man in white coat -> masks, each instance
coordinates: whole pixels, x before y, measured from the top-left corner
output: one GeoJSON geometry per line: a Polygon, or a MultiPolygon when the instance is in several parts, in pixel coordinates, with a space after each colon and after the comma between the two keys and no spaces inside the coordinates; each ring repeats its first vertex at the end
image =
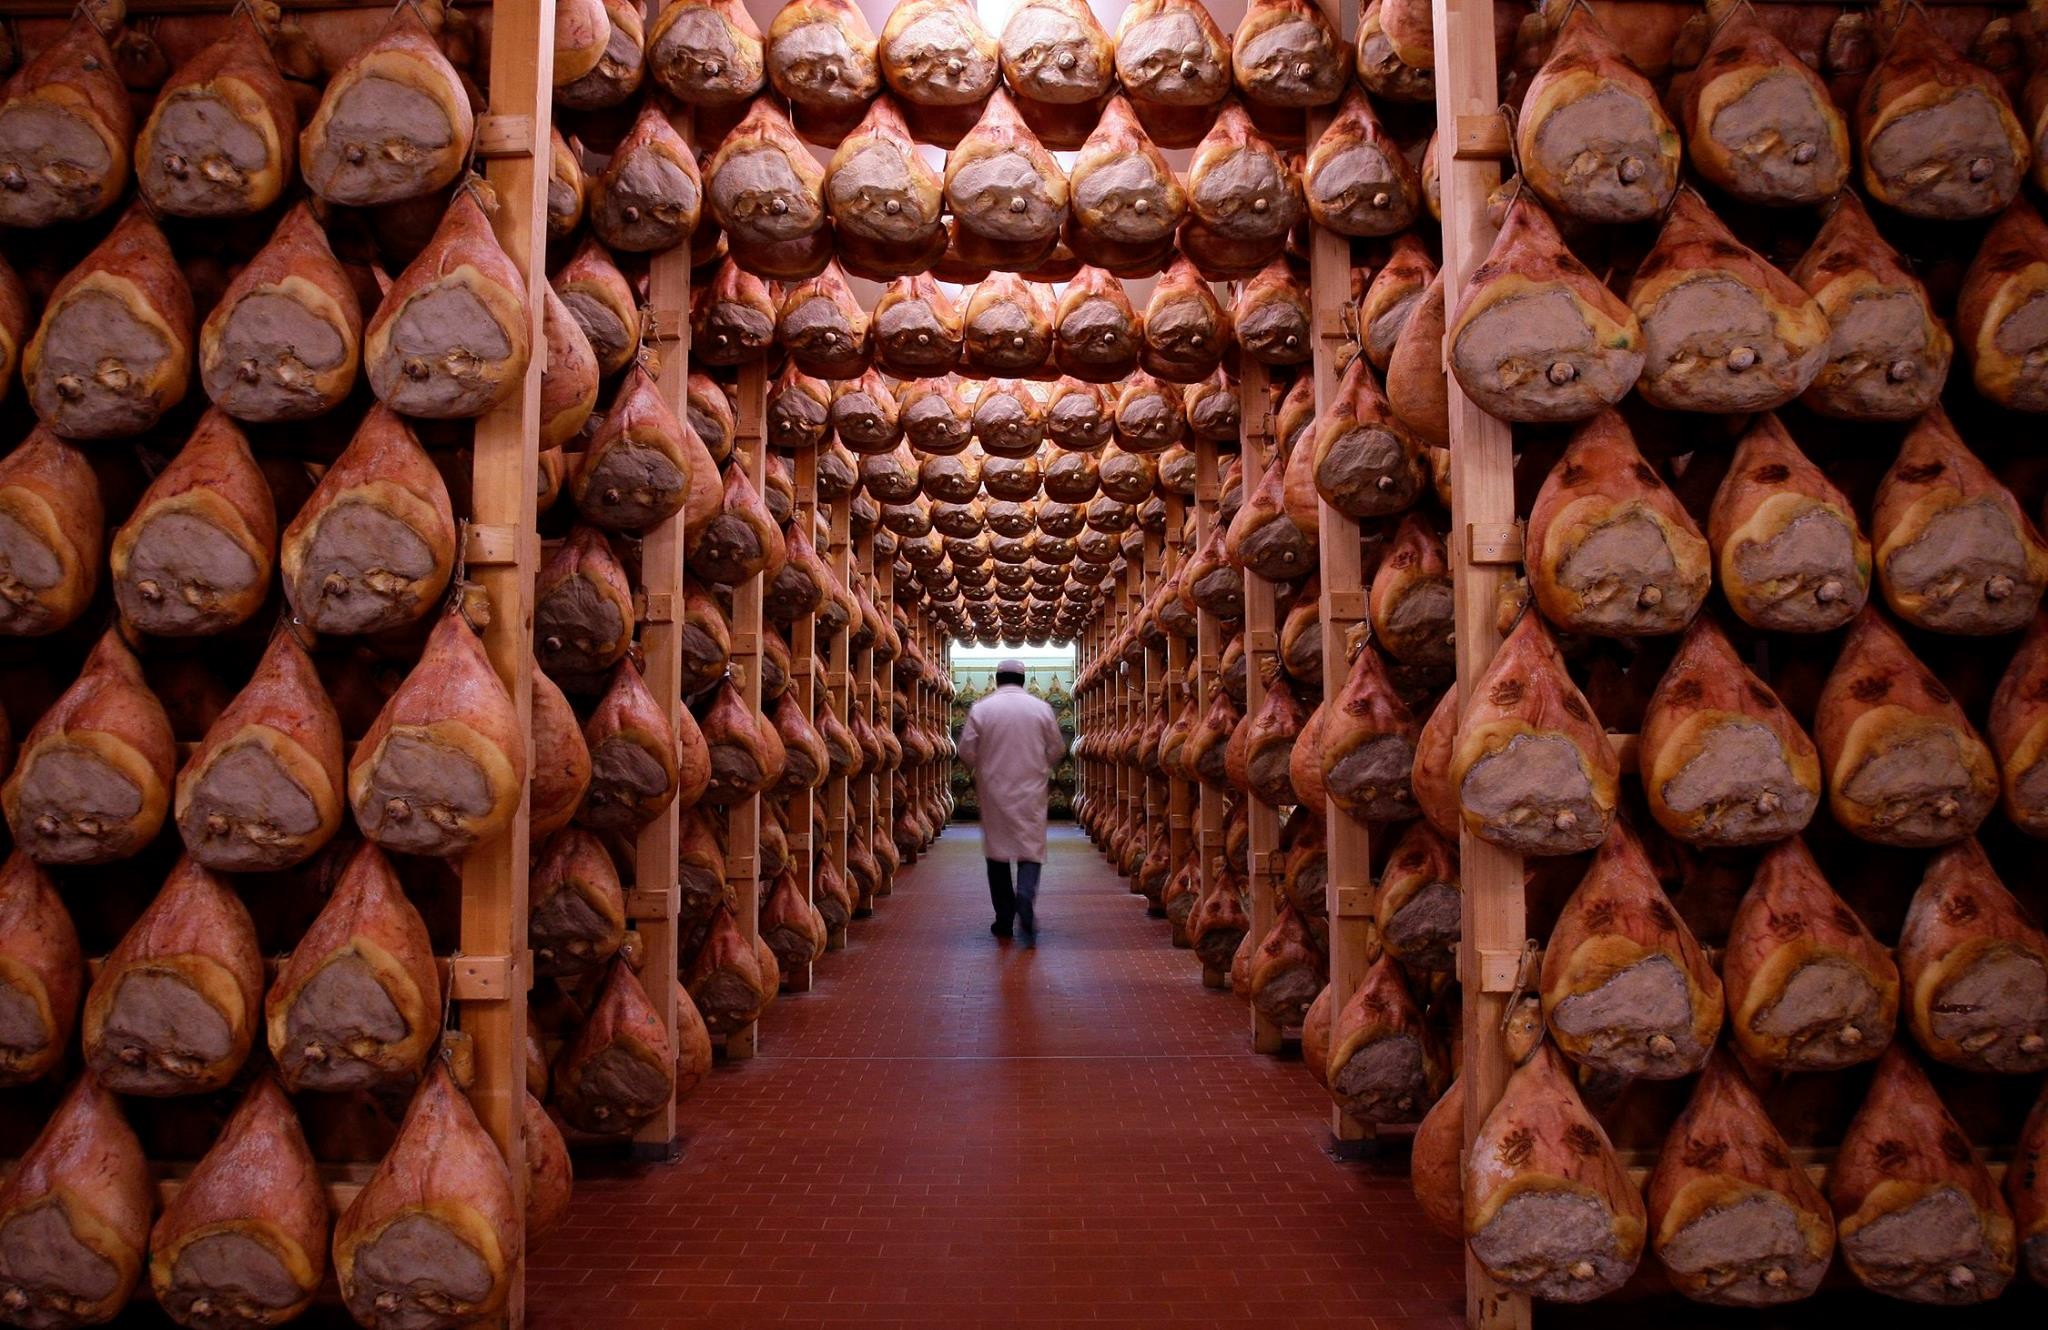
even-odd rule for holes
{"type": "Polygon", "coordinates": [[[996,916],[991,932],[1006,940],[1020,924],[1028,943],[1036,939],[1035,901],[1045,852],[1050,776],[1065,753],[1065,742],[1051,706],[1025,690],[1025,665],[1011,658],[997,664],[995,691],[972,706],[958,740],[958,757],[973,773],[978,795],[988,879],[996,916]],[[1017,879],[1013,890],[1011,862],[1017,862],[1017,879]]]}

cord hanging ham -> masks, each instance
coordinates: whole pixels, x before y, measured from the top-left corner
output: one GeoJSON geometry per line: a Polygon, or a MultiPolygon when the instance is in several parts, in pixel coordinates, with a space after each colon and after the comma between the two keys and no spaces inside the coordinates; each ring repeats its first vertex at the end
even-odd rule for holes
{"type": "Polygon", "coordinates": [[[536,574],[534,624],[536,659],[549,676],[576,691],[596,691],[581,686],[607,671],[623,657],[631,645],[635,622],[631,587],[605,535],[592,526],[577,525],[536,574]]]}
{"type": "Polygon", "coordinates": [[[605,169],[590,185],[588,219],[593,232],[613,251],[644,253],[668,250],[689,240],[698,223],[703,200],[703,187],[695,155],[671,124],[659,101],[650,98],[612,155],[605,169]]]}
{"type": "Polygon", "coordinates": [[[1036,246],[1055,238],[1068,217],[1069,180],[1060,167],[1024,123],[1007,93],[998,88],[990,97],[980,119],[948,155],[944,181],[946,204],[964,228],[991,242],[1003,245],[1036,246]]]}
{"type": "MultiPolygon", "coordinates": [[[[637,829],[658,816],[677,796],[683,780],[680,746],[664,712],[631,661],[623,661],[615,668],[612,683],[582,729],[591,760],[592,777],[576,820],[599,830],[637,829]]],[[[689,773],[691,786],[700,793],[706,776],[701,766],[689,773]]],[[[693,751],[701,761],[704,756],[701,741],[693,751]]]]}
{"type": "Polygon", "coordinates": [[[526,749],[520,717],[478,638],[458,613],[449,612],[435,624],[419,660],[358,743],[348,773],[349,796],[356,823],[366,837],[393,852],[451,857],[506,831],[519,807],[527,780],[526,749]]]}
{"type": "Polygon", "coordinates": [[[1415,1122],[1440,1095],[1449,1076],[1445,1056],[1392,955],[1381,954],[1367,970],[1358,987],[1335,1019],[1326,1066],[1327,1086],[1340,1108],[1357,1121],[1379,1124],[1415,1122]]]}
{"type": "Polygon", "coordinates": [[[158,212],[182,217],[227,218],[258,214],[274,204],[294,175],[298,122],[291,93],[252,13],[231,16],[227,33],[181,65],[164,83],[136,141],[134,153],[139,191],[158,212]]]}
{"type": "Polygon", "coordinates": [[[647,35],[646,61],[658,83],[681,101],[692,106],[729,107],[754,98],[767,83],[766,58],[763,36],[742,0],[672,0],[664,4],[647,35]]]}

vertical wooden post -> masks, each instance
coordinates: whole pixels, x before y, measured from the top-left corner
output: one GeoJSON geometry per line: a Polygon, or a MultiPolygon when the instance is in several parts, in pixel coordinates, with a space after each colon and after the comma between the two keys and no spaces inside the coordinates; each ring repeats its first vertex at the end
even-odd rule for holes
{"type": "MultiPolygon", "coordinates": [[[[521,56],[492,63],[489,93],[490,110],[523,127],[514,150],[487,163],[486,176],[499,201],[493,232],[525,281],[532,352],[520,390],[476,423],[473,434],[472,523],[467,569],[486,594],[492,611],[482,644],[526,726],[530,770],[534,576],[539,560],[537,498],[541,376],[544,370],[545,178],[551,116],[553,0],[501,0],[492,11],[498,49],[521,56]]],[[[502,994],[463,1002],[459,1025],[474,1041],[477,1073],[469,1095],[483,1125],[500,1148],[510,1169],[515,1205],[523,1212],[526,1174],[522,1132],[527,991],[533,974],[528,942],[529,811],[525,791],[507,834],[468,852],[463,862],[460,946],[465,955],[504,959],[507,979],[502,994]]],[[[517,1329],[524,1321],[523,1267],[514,1272],[502,1323],[517,1329]]]]}
{"type": "MultiPolygon", "coordinates": [[[[873,710],[872,720],[878,735],[893,732],[894,718],[893,696],[895,669],[894,660],[878,658],[874,662],[873,710]]],[[[894,809],[894,773],[884,770],[876,774],[874,789],[874,825],[876,837],[893,844],[894,809]]],[[[893,540],[889,553],[877,553],[876,580],[876,603],[884,622],[893,624],[895,609],[895,561],[893,540]]],[[[880,859],[881,870],[876,895],[892,895],[894,882],[886,859],[880,859]]]]}
{"type": "MultiPolygon", "coordinates": [[[[827,853],[843,880],[849,872],[849,818],[848,814],[849,778],[843,774],[832,776],[825,790],[827,853]]],[[[827,647],[829,655],[827,685],[830,708],[842,726],[850,721],[851,672],[849,658],[851,629],[848,625],[833,634],[827,647]]],[[[850,587],[852,583],[852,552],[850,536],[851,498],[842,495],[831,504],[830,533],[826,559],[836,579],[850,587]]],[[[848,932],[844,926],[828,938],[828,950],[844,949],[848,932]]]]}
{"type": "MultiPolygon", "coordinates": [[[[1196,836],[1201,890],[1206,891],[1214,880],[1224,847],[1224,793],[1203,783],[1197,787],[1199,814],[1196,836]]],[[[1197,521],[1196,550],[1205,546],[1219,523],[1220,486],[1218,446],[1213,439],[1203,438],[1196,442],[1197,474],[1197,521]]],[[[1221,623],[1204,608],[1197,615],[1196,706],[1207,709],[1220,685],[1220,657],[1223,643],[1221,623]]],[[[1204,971],[1204,985],[1215,989],[1227,986],[1227,974],[1204,971]]]]}
{"type": "MultiPolygon", "coordinates": [[[[1141,777],[1145,792],[1148,855],[1153,844],[1170,844],[1171,824],[1170,796],[1164,775],[1146,771],[1141,777]]],[[[1149,727],[1154,716],[1167,704],[1167,646],[1163,632],[1158,643],[1147,648],[1144,663],[1143,714],[1149,727]]],[[[1138,603],[1141,608],[1159,588],[1165,557],[1164,534],[1147,532],[1144,544],[1138,603]]],[[[1139,890],[1143,888],[1141,860],[1141,874],[1134,882],[1139,890]]],[[[1146,759],[1156,760],[1156,751],[1146,759]]]]}
{"type": "MultiPolygon", "coordinates": [[[[1188,781],[1168,776],[1168,828],[1171,872],[1177,872],[1193,849],[1196,787],[1188,781]]],[[[1189,691],[1186,681],[1190,646],[1179,633],[1168,633],[1166,649],[1166,682],[1170,724],[1188,701],[1189,691]]],[[[1170,581],[1188,555],[1184,542],[1185,500],[1178,493],[1167,493],[1165,500],[1166,515],[1164,577],[1170,581]]]]}
{"type": "MultiPolygon", "coordinates": [[[[1486,0],[1433,0],[1437,121],[1446,131],[1439,139],[1443,251],[1442,276],[1447,307],[1455,307],[1458,295],[1491,246],[1495,229],[1487,219],[1486,198],[1500,179],[1496,161],[1460,159],[1453,150],[1457,135],[1449,131],[1466,117],[1493,116],[1499,103],[1492,5],[1486,0]]],[[[1448,374],[1453,505],[1450,551],[1454,577],[1456,658],[1460,710],[1500,644],[1495,607],[1510,568],[1471,563],[1473,525],[1503,526],[1514,521],[1512,440],[1509,427],[1473,406],[1448,374]]],[[[1463,906],[1459,962],[1463,993],[1465,1136],[1468,1145],[1502,1093],[1510,1068],[1501,1035],[1507,993],[1487,990],[1477,958],[1482,951],[1520,951],[1526,934],[1521,860],[1467,833],[1459,837],[1463,906]]],[[[1495,1284],[1468,1251],[1466,1258],[1467,1322],[1484,1330],[1525,1330],[1531,1323],[1530,1301],[1495,1284]]]]}
{"type": "MultiPolygon", "coordinates": [[[[759,842],[763,798],[755,794],[729,809],[726,852],[728,884],[737,903],[739,931],[751,946],[759,937],[759,842]]],[[[756,716],[761,712],[763,637],[763,578],[758,574],[733,589],[731,672],[744,705],[756,716]]],[[[734,456],[730,465],[743,465],[757,491],[764,487],[766,464],[765,422],[767,375],[765,360],[751,359],[739,366],[734,456]]],[[[725,1048],[729,1060],[747,1060],[756,1054],[758,1042],[758,1025],[751,1023],[726,1035],[725,1048]]]]}
{"type": "MultiPolygon", "coordinates": [[[[1276,921],[1280,870],[1279,855],[1280,821],[1278,808],[1246,793],[1249,822],[1246,880],[1251,899],[1250,930],[1254,947],[1264,940],[1276,921]]],[[[1265,479],[1268,468],[1278,466],[1268,366],[1246,355],[1239,369],[1243,484],[1246,501],[1265,479]]],[[[1277,668],[1278,641],[1275,587],[1271,582],[1247,572],[1244,576],[1246,678],[1246,715],[1257,715],[1269,687],[1286,688],[1285,681],[1267,682],[1267,671],[1277,668]]],[[[1279,1053],[1283,1042],[1281,1027],[1254,1006],[1250,1008],[1252,1050],[1262,1053],[1279,1053]]]]}
{"type": "MultiPolygon", "coordinates": [[[[681,809],[674,802],[642,829],[636,839],[634,891],[627,901],[628,919],[644,938],[643,985],[673,1044],[676,1027],[678,876],[681,809]]],[[[641,582],[646,608],[640,638],[645,682],[674,732],[681,720],[681,653],[685,531],[681,513],[648,532],[642,543],[641,582]]],[[[678,420],[686,419],[689,366],[690,246],[686,243],[655,256],[649,264],[649,309],[644,336],[658,353],[658,390],[678,420]]],[[[634,1134],[636,1155],[671,1159],[676,1144],[675,1111],[672,1100],[634,1134]]],[[[670,112],[671,124],[687,143],[692,139],[692,113],[682,109],[670,112]]]]}
{"type": "MultiPolygon", "coordinates": [[[[1332,801],[1327,811],[1327,904],[1332,1017],[1339,1013],[1364,976],[1370,942],[1370,849],[1367,826],[1344,812],[1332,801]]],[[[1319,500],[1319,545],[1321,568],[1320,616],[1325,700],[1337,699],[1347,677],[1352,647],[1361,645],[1358,636],[1365,619],[1365,588],[1359,523],[1319,500]]],[[[1349,338],[1342,319],[1350,297],[1350,245],[1344,236],[1312,226],[1310,257],[1311,299],[1314,323],[1313,369],[1317,414],[1332,409],[1340,379],[1336,357],[1349,338]]],[[[1333,1108],[1332,1131],[1339,1140],[1363,1140],[1375,1134],[1370,1127],[1333,1108]]],[[[1318,0],[1326,16],[1349,43],[1356,33],[1355,13],[1347,17],[1342,0],[1318,0]]],[[[1328,126],[1334,111],[1321,107],[1309,113],[1310,142],[1328,126]]]]}
{"type": "MultiPolygon", "coordinates": [[[[851,708],[872,724],[872,696],[875,673],[875,653],[872,645],[852,652],[853,662],[851,708]]],[[[859,835],[874,836],[875,791],[881,777],[872,770],[865,770],[851,785],[850,803],[855,826],[861,828],[859,835]]],[[[857,576],[871,573],[874,565],[874,532],[870,530],[854,539],[852,565],[857,576]]],[[[876,893],[874,884],[863,885],[858,897],[855,918],[872,915],[876,893]]]]}
{"type": "MultiPolygon", "coordinates": [[[[815,900],[815,877],[813,853],[814,795],[808,788],[787,796],[786,813],[788,821],[788,850],[801,893],[808,903],[815,900]]],[[[815,720],[818,695],[816,684],[816,623],[813,615],[800,615],[790,626],[790,683],[795,703],[807,720],[815,720]]],[[[817,460],[815,447],[799,450],[793,460],[794,503],[791,525],[811,539],[815,533],[817,460]]],[[[782,976],[789,992],[809,992],[812,984],[812,965],[807,962],[799,973],[782,976]]]]}

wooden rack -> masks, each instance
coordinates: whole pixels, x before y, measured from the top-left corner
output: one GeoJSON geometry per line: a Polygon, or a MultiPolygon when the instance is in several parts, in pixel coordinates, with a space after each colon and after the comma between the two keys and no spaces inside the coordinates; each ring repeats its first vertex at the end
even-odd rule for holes
{"type": "MultiPolygon", "coordinates": [[[[726,855],[727,880],[741,934],[751,947],[759,940],[759,851],[763,798],[757,793],[732,805],[728,812],[726,855]]],[[[763,614],[764,578],[759,573],[733,588],[730,669],[732,679],[749,714],[761,714],[764,618],[763,614]]],[[[757,494],[764,490],[767,452],[765,425],[768,380],[766,359],[755,358],[739,366],[734,455],[731,465],[743,466],[757,494]]],[[[722,1044],[729,1060],[751,1060],[758,1048],[757,1022],[726,1033],[722,1044]]]]}

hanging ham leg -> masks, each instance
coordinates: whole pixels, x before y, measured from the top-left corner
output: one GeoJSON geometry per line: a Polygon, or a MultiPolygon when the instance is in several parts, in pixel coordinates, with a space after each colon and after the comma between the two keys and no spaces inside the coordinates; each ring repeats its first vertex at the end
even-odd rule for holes
{"type": "Polygon", "coordinates": [[[537,660],[550,675],[581,691],[580,681],[598,677],[625,656],[631,644],[635,621],[631,587],[605,535],[594,527],[578,524],[537,573],[535,592],[535,643],[537,660]]]}
{"type": "Polygon", "coordinates": [[[701,442],[686,436],[685,428],[666,403],[645,366],[634,366],[620,386],[601,424],[588,440],[568,488],[583,518],[611,530],[644,531],[680,511],[687,511],[685,527],[707,525],[715,510],[716,471],[701,442]]]}
{"type": "Polygon", "coordinates": [[[1910,651],[1897,632],[1873,610],[1866,609],[1850,630],[1817,704],[1815,734],[1828,780],[1829,803],[1836,822],[1855,835],[1880,844],[1917,847],[1943,846],[1972,834],[1988,814],[1998,795],[1998,770],[1991,753],[1948,690],[1910,651]]]}
{"type": "Polygon", "coordinates": [[[141,1278],[156,1197],[141,1144],[123,1116],[117,1098],[88,1074],[81,1074],[0,1189],[0,1304],[13,1324],[45,1330],[109,1323],[124,1310],[141,1278]]]}
{"type": "Polygon", "coordinates": [[[231,17],[227,33],[178,68],[165,82],[134,146],[139,190],[158,212],[184,217],[227,218],[258,214],[275,203],[294,174],[298,119],[292,96],[253,14],[243,13],[231,17]]]}
{"type": "Polygon", "coordinates": [[[1897,1043],[1885,1055],[1841,1145],[1827,1180],[1842,1253],[1851,1271],[1867,1288],[1904,1301],[1935,1305],[1966,1305],[1997,1298],[2015,1272],[2015,1236],[2012,1216],[1977,1153],[1909,1051],[1897,1043]]]}
{"type": "Polygon", "coordinates": [[[1708,530],[1719,585],[1737,616],[1755,627],[1781,632],[1814,633],[1838,628],[1856,616],[1867,600],[1871,574],[1871,549],[1847,497],[1801,451],[1774,415],[1759,416],[1742,439],[1711,507],[1708,530]]]}
{"type": "Polygon", "coordinates": [[[68,272],[52,291],[39,324],[22,355],[22,373],[31,407],[49,428],[69,439],[100,440],[130,437],[150,429],[186,395],[193,361],[193,303],[189,285],[163,233],[139,202],[132,205],[103,241],[68,272]]]}
{"type": "Polygon", "coordinates": [[[2048,832],[2048,766],[2041,761],[2048,750],[2048,664],[2048,618],[2036,614],[1999,684],[1990,708],[1990,737],[2000,767],[2004,811],[2018,829],[2037,837],[2048,832]]]}
{"type": "Polygon", "coordinates": [[[181,637],[219,634],[243,623],[260,608],[268,593],[277,544],[276,505],[244,435],[229,416],[217,409],[208,412],[174,459],[151,483],[128,520],[114,535],[109,558],[116,602],[125,623],[141,633],[181,637]]]}
{"type": "Polygon", "coordinates": [[[1909,907],[1898,947],[1898,966],[1906,993],[1906,1019],[1920,1048],[1936,1060],[1976,1072],[2030,1074],[2048,1070],[2048,939],[2001,882],[1976,840],[1970,838],[1934,854],[1909,907]]]}
{"type": "Polygon", "coordinates": [[[1789,274],[1813,297],[1830,325],[1827,361],[1801,400],[1823,414],[1851,419],[1912,420],[1937,402],[1947,377],[1953,349],[1952,337],[1931,310],[1927,292],[1900,255],[1885,242],[1854,193],[1843,193],[1811,246],[1789,274]]]}
{"type": "Polygon", "coordinates": [[[1856,129],[1860,141],[1863,185],[1871,198],[1909,216],[1941,220],[1963,220],[1994,215],[2012,201],[2020,189],[2028,158],[2028,145],[2007,93],[1992,74],[1963,57],[1938,34],[1922,10],[1902,6],[1882,59],[1866,78],[1856,104],[1856,129]]]}
{"type": "Polygon", "coordinates": [[[85,971],[76,930],[50,878],[32,859],[17,850],[0,867],[0,1086],[24,1085],[50,1075],[67,1056],[82,994],[85,971]]]}
{"type": "Polygon", "coordinates": [[[1335,1021],[1327,1064],[1328,1088],[1344,1112],[1358,1121],[1380,1124],[1418,1121],[1428,1105],[1440,1096],[1448,1076],[1444,1055],[1413,997],[1400,968],[1391,955],[1383,954],[1371,967],[1335,1021]]]}
{"type": "Polygon", "coordinates": [[[216,871],[246,872],[275,870],[300,863],[328,842],[341,825],[343,784],[342,725],[311,661],[292,632],[276,632],[249,682],[207,730],[205,737],[178,775],[175,819],[189,854],[216,871]]]}
{"type": "Polygon", "coordinates": [[[452,182],[467,163],[476,126],[467,90],[413,7],[396,9],[380,34],[331,77],[298,146],[303,173],[312,192],[335,204],[366,206],[412,199],[435,192],[452,182]]]}
{"type": "Polygon", "coordinates": [[[668,113],[657,99],[649,98],[604,171],[592,184],[589,199],[589,222],[596,235],[614,251],[645,253],[670,249],[688,241],[698,225],[704,193],[695,155],[670,123],[668,113]]]}
{"type": "Polygon", "coordinates": [[[1835,1070],[1877,1057],[1891,1041],[1899,1006],[1899,973],[1888,951],[1877,942],[1863,922],[1831,888],[1801,840],[1793,838],[1766,852],[1731,924],[1722,971],[1734,1041],[1744,1056],[1763,1066],[1792,1071],[1835,1070]]]}
{"type": "Polygon", "coordinates": [[[631,967],[622,959],[613,961],[598,1002],[558,1059],[553,1073],[553,1101],[568,1122],[581,1130],[610,1134],[629,1132],[661,1110],[674,1098],[676,1056],[663,1025],[631,967]]]}
{"type": "Polygon", "coordinates": [[[1581,884],[1566,903],[1544,951],[1541,985],[1545,1018],[1560,1050],[1583,1065],[1626,1076],[1668,1080],[1697,1071],[1713,1048],[1723,1020],[1723,988],[1694,937],[1662,891],[1642,847],[1625,823],[1617,823],[1595,856],[1581,884]]]}
{"type": "Polygon", "coordinates": [[[314,632],[343,635],[379,632],[413,623],[425,615],[444,591],[453,568],[456,530],[448,493],[438,471],[403,420],[391,409],[374,405],[355,434],[283,533],[279,560],[287,598],[299,618],[314,632]]]}
{"type": "Polygon", "coordinates": [[[85,661],[79,679],[42,715],[23,742],[12,774],[0,791],[0,803],[17,847],[42,864],[101,864],[134,855],[156,837],[168,810],[176,751],[168,715],[146,685],[139,664],[114,631],[108,631],[85,661]]]}
{"type": "Polygon", "coordinates": [[[1748,7],[1732,6],[1717,12],[1718,22],[1697,69],[1678,96],[1691,164],[1705,178],[1742,201],[1773,206],[1814,205],[1836,196],[1845,182],[1852,162],[1847,125],[1820,76],[1807,66],[1748,7]]]}
{"type": "Polygon", "coordinates": [[[625,903],[617,869],[603,840],[587,830],[571,827],[553,834],[540,848],[531,866],[529,944],[533,947],[537,974],[573,974],[592,970],[615,955],[626,939],[625,903]]]}
{"type": "Polygon", "coordinates": [[[1590,8],[1577,6],[1565,11],[1549,57],[1530,82],[1517,121],[1519,167],[1527,182],[1552,210],[1594,224],[1638,222],[1656,218],[1670,201],[1679,176],[1680,138],[1653,88],[1610,37],[1590,8]]]}
{"type": "Polygon", "coordinates": [[[2025,1270],[2036,1284],[2048,1284],[2048,1087],[2027,1118],[2006,1177],[2006,1192],[2014,1214],[2025,1270]]]}
{"type": "Polygon", "coordinates": [[[679,776],[677,740],[663,710],[632,663],[623,661],[615,670],[611,685],[583,727],[583,736],[591,757],[592,777],[577,818],[583,825],[598,829],[637,829],[658,816],[677,796],[679,776]]]}
{"type": "Polygon", "coordinates": [[[510,1171],[443,1063],[437,1059],[414,1098],[391,1149],[336,1225],[331,1252],[343,1299],[358,1323],[373,1330],[442,1330],[488,1318],[503,1307],[519,1262],[521,1216],[510,1171]]]}
{"type": "Polygon", "coordinates": [[[363,358],[366,375],[379,400],[404,414],[438,419],[480,416],[507,399],[523,383],[532,344],[526,281],[500,245],[485,213],[488,188],[477,184],[457,190],[429,244],[397,278],[365,330],[363,358]]]}
{"type": "Polygon", "coordinates": [[[301,202],[285,214],[268,242],[233,279],[204,321],[199,334],[200,377],[208,395],[218,407],[241,419],[267,422],[303,419],[329,411],[346,399],[357,379],[363,323],[357,290],[333,253],[327,236],[309,205],[301,202]]]}
{"type": "Polygon", "coordinates": [[[104,514],[98,477],[83,453],[41,425],[0,461],[0,633],[10,637],[40,637],[68,626],[89,606],[99,580],[103,542],[104,514]]]}
{"type": "Polygon", "coordinates": [[[214,1144],[180,1186],[151,1231],[149,1271],[153,1294],[165,1313],[182,1325],[197,1327],[250,1327],[282,1325],[304,1313],[326,1274],[331,1217],[322,1180],[291,1104],[272,1077],[263,1073],[252,1084],[214,1144]]]}
{"type": "Polygon", "coordinates": [[[156,897],[107,958],[87,995],[80,1030],[85,1061],[101,1083],[117,1093],[156,1097],[201,1093],[226,1086],[240,1069],[256,1036],[264,972],[253,921],[245,905],[217,876],[189,859],[181,859],[156,897]]]}
{"type": "Polygon", "coordinates": [[[1653,1250],[1679,1290],[1692,1299],[1720,1306],[1755,1307],[1776,1305],[1812,1295],[1827,1270],[1835,1244],[1833,1217],[1826,1200],[1791,1153],[1732,1057],[1721,1053],[1710,1059],[1685,1109],[1669,1133],[1647,1188],[1653,1250]]]}
{"type": "Polygon", "coordinates": [[[458,613],[447,613],[437,622],[417,663],[358,744],[348,772],[349,797],[356,823],[367,837],[390,851],[450,857],[504,832],[516,813],[527,781],[526,750],[522,721],[477,637],[458,613]]]}
{"type": "Polygon", "coordinates": [[[1418,973],[1453,971],[1462,925],[1462,899],[1456,847],[1424,819],[1410,823],[1397,840],[1381,873],[1373,908],[1384,947],[1409,970],[1418,973]]]}
{"type": "Polygon", "coordinates": [[[1327,798],[1353,817],[1362,821],[1389,822],[1406,820],[1417,812],[1411,785],[1418,726],[1394,689],[1378,650],[1369,643],[1360,643],[1342,690],[1326,705],[1324,725],[1319,738],[1322,750],[1321,771],[1327,798]]]}
{"type": "Polygon", "coordinates": [[[1966,274],[1956,307],[1956,335],[1971,361],[1975,386],[1980,394],[2004,406],[2033,413],[2048,411],[2048,286],[2048,223],[2023,199],[2007,210],[1986,236],[1966,274]]]}
{"type": "Polygon", "coordinates": [[[530,1088],[522,1097],[522,1146],[527,1172],[525,1187],[525,1227],[523,1250],[529,1256],[536,1252],[569,1216],[573,1189],[572,1163],[564,1136],[530,1088]]]}
{"type": "Polygon", "coordinates": [[[364,844],[353,850],[329,900],[282,966],[265,999],[266,1038],[284,1084],[292,1091],[340,1092],[405,1081],[419,1073],[441,1033],[442,999],[441,984],[425,923],[404,893],[388,861],[374,845],[364,844]]]}
{"type": "MultiPolygon", "coordinates": [[[[1440,1232],[1452,1238],[1463,1238],[1461,1150],[1463,1145],[1464,1096],[1462,1079],[1455,1079],[1416,1129],[1411,1149],[1411,1188],[1428,1221],[1440,1232]]],[[[1308,1057],[1307,1042],[1304,1036],[1304,1060],[1308,1057]]]]}
{"type": "Polygon", "coordinates": [[[0,226],[30,228],[80,221],[102,212],[119,199],[129,180],[133,108],[113,53],[90,15],[80,12],[59,39],[49,44],[0,89],[0,226]]]}
{"type": "Polygon", "coordinates": [[[1511,1075],[1501,1098],[1485,1119],[1469,1150],[1463,1193],[1464,1222],[1470,1253],[1489,1274],[1512,1290],[1556,1301],[1586,1302],[1615,1291],[1633,1274],[1645,1244],[1646,1214],[1641,1193],[1625,1172],[1604,1130],[1582,1104],[1561,1054],[1545,1045],[1511,1075]]]}

